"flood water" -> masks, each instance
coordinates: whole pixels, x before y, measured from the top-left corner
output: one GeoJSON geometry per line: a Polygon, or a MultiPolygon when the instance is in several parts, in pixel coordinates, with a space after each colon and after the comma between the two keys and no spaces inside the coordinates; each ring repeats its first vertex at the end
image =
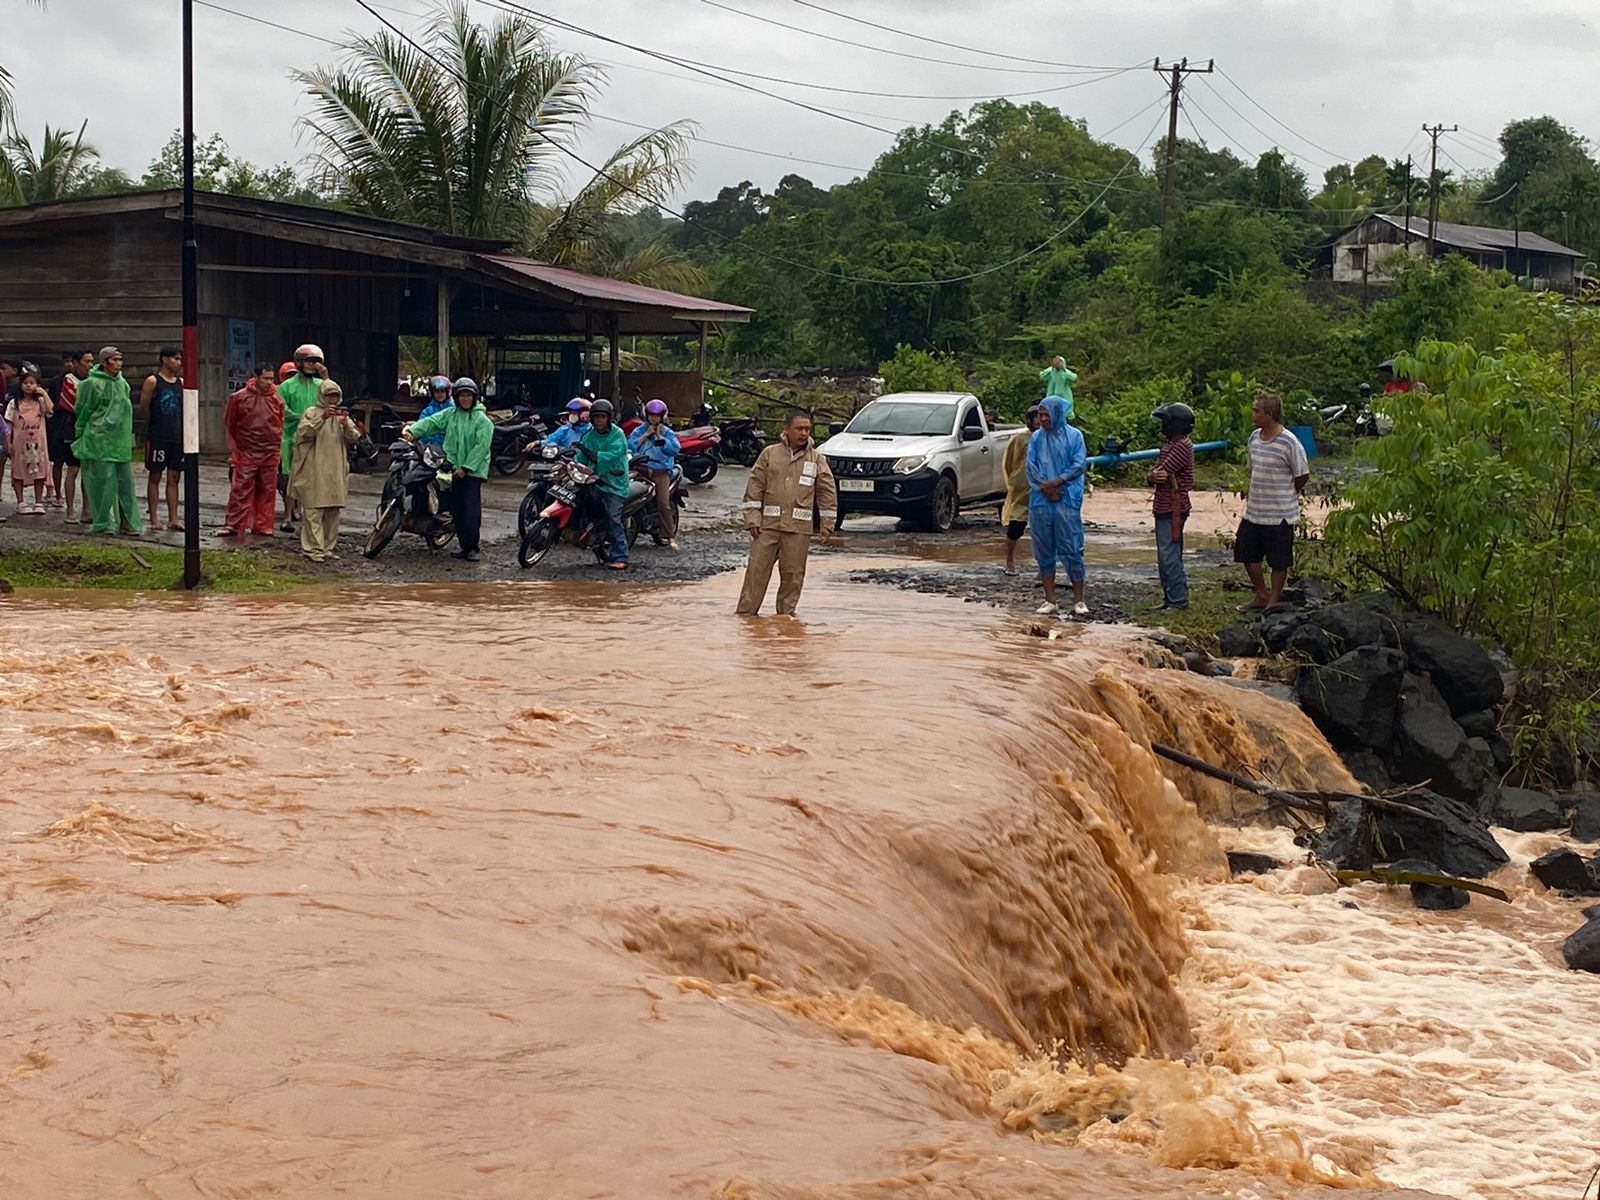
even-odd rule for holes
{"type": "Polygon", "coordinates": [[[1169,784],[1143,746],[1156,737],[1222,762],[1266,763],[1286,785],[1339,785],[1344,773],[1298,714],[1258,695],[1140,664],[1118,632],[1072,627],[1052,642],[958,603],[814,578],[799,622],[731,619],[736,578],[673,590],[548,584],[347,590],[268,599],[12,598],[0,636],[0,745],[11,768],[0,804],[0,1196],[21,1197],[749,1198],[1273,1197],[1410,1184],[1457,1196],[1574,1197],[1573,1173],[1597,1143],[1596,997],[1549,961],[1559,902],[1539,900],[1536,939],[1502,915],[1412,913],[1365,897],[1357,913],[1307,883],[1228,884],[1213,820],[1244,815],[1238,795],[1190,776],[1169,784]]]}

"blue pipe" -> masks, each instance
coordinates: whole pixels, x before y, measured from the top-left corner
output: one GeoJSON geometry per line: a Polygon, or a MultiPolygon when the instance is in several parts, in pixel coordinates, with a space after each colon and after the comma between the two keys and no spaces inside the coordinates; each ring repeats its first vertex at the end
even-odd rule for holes
{"type": "MultiPolygon", "coordinates": [[[[1107,439],[1107,452],[1089,457],[1087,461],[1090,466],[1102,466],[1113,467],[1129,462],[1154,459],[1159,455],[1160,449],[1150,449],[1123,453],[1116,449],[1115,439],[1107,439]]],[[[1196,444],[1193,448],[1195,452],[1215,451],[1228,449],[1231,444],[1227,441],[1212,441],[1196,444]]]]}

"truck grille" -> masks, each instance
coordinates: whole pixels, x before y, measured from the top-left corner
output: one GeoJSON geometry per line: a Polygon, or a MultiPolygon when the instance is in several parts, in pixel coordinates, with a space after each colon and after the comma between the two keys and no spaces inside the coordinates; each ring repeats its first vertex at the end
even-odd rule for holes
{"type": "Polygon", "coordinates": [[[828,457],[829,466],[837,478],[875,478],[891,475],[896,459],[861,459],[828,457]]]}

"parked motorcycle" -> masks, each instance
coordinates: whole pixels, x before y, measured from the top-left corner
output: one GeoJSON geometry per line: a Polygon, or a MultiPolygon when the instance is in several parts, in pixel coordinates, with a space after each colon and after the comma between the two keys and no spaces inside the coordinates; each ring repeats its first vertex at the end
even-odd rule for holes
{"type": "Polygon", "coordinates": [[[709,483],[716,475],[719,467],[717,452],[722,437],[714,427],[701,427],[678,433],[680,448],[678,462],[689,482],[698,485],[709,483]]]}
{"type": "MultiPolygon", "coordinates": [[[[525,569],[538,564],[557,543],[563,541],[578,548],[591,550],[601,564],[609,560],[609,545],[605,512],[597,487],[598,474],[574,459],[561,459],[549,489],[549,503],[522,537],[519,544],[518,562],[525,569]]],[[[629,548],[634,545],[647,520],[644,510],[654,508],[653,488],[631,477],[628,494],[624,504],[623,523],[629,548]]]]}
{"type": "Polygon", "coordinates": [[[454,539],[453,515],[448,511],[452,469],[442,450],[431,445],[401,439],[389,447],[390,466],[374,526],[363,550],[364,558],[375,559],[402,529],[421,536],[433,550],[441,550],[454,539]]]}
{"type": "Polygon", "coordinates": [[[1326,406],[1320,409],[1321,421],[1324,427],[1348,427],[1356,437],[1378,437],[1390,431],[1393,425],[1392,418],[1382,416],[1371,408],[1371,386],[1364,383],[1360,385],[1358,400],[1353,403],[1326,406]]]}
{"type": "Polygon", "coordinates": [[[365,423],[359,418],[352,415],[352,422],[359,433],[358,440],[348,447],[349,468],[352,473],[364,474],[370,471],[377,465],[380,452],[370,436],[365,423]]]}
{"type": "Polygon", "coordinates": [[[750,417],[741,417],[722,422],[717,426],[722,439],[717,454],[722,461],[732,461],[751,468],[766,447],[767,437],[755,419],[750,417]]]}
{"type": "Polygon", "coordinates": [[[495,424],[491,450],[491,465],[498,474],[508,476],[518,472],[526,458],[525,447],[529,441],[542,439],[547,431],[543,422],[526,410],[515,410],[512,420],[495,424]]]}
{"type": "MultiPolygon", "coordinates": [[[[656,540],[660,531],[660,519],[654,495],[655,485],[648,468],[641,462],[636,462],[632,468],[629,499],[632,500],[634,487],[641,484],[647,488],[645,505],[639,516],[639,532],[656,540]]],[[[671,475],[671,498],[675,510],[681,510],[688,506],[684,484],[684,473],[681,466],[674,466],[671,475]]]]}

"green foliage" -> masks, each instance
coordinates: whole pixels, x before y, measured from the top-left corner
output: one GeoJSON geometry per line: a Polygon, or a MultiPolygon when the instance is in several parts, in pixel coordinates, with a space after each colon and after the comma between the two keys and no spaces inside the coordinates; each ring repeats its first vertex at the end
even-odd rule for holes
{"type": "Polygon", "coordinates": [[[98,168],[99,150],[85,140],[87,121],[75,132],[46,125],[37,151],[26,136],[15,130],[5,134],[0,145],[0,205],[24,205],[59,200],[75,195],[93,178],[98,168]]]}
{"type": "MultiPolygon", "coordinates": [[[[0,578],[18,588],[57,589],[170,590],[177,586],[183,575],[183,550],[141,545],[137,549],[149,567],[141,565],[126,546],[69,542],[37,548],[13,548],[0,553],[0,578]]],[[[232,552],[209,553],[203,562],[207,589],[227,593],[257,593],[285,591],[310,582],[300,564],[263,552],[232,552]]]]}
{"type": "Polygon", "coordinates": [[[1019,422],[1029,407],[1039,402],[1043,395],[1043,386],[1040,380],[1040,366],[1032,362],[1009,360],[1002,363],[988,363],[982,380],[975,391],[986,411],[997,412],[1004,421],[1019,422]]]}
{"type": "Polygon", "coordinates": [[[1395,430],[1364,450],[1376,468],[1346,489],[1347,507],[1331,516],[1326,535],[1330,549],[1413,604],[1434,612],[1456,627],[1502,644],[1538,689],[1530,718],[1573,744],[1596,725],[1600,662],[1600,313],[1554,299],[1521,299],[1524,328],[1492,353],[1461,343],[1426,340],[1397,364],[1403,374],[1426,383],[1429,389],[1389,398],[1395,430]]]}
{"type": "Polygon", "coordinates": [[[1171,376],[1158,376],[1123,388],[1103,403],[1091,403],[1077,397],[1075,389],[1076,411],[1075,420],[1084,434],[1092,454],[1099,452],[1107,440],[1114,438],[1123,449],[1143,449],[1160,445],[1159,426],[1151,417],[1153,410],[1163,404],[1186,399],[1185,381],[1171,376]]]}
{"type": "Polygon", "coordinates": [[[957,363],[947,355],[931,353],[902,344],[896,347],[893,357],[879,364],[879,373],[885,379],[885,393],[918,392],[963,392],[967,390],[965,375],[957,363]]]}
{"type": "MultiPolygon", "coordinates": [[[[300,203],[317,203],[316,193],[298,177],[290,164],[262,167],[235,156],[219,133],[202,141],[197,136],[195,150],[195,186],[200,191],[300,203]]],[[[159,154],[147,170],[139,185],[142,190],[168,190],[182,187],[183,137],[181,130],[174,130],[159,154]]]]}

